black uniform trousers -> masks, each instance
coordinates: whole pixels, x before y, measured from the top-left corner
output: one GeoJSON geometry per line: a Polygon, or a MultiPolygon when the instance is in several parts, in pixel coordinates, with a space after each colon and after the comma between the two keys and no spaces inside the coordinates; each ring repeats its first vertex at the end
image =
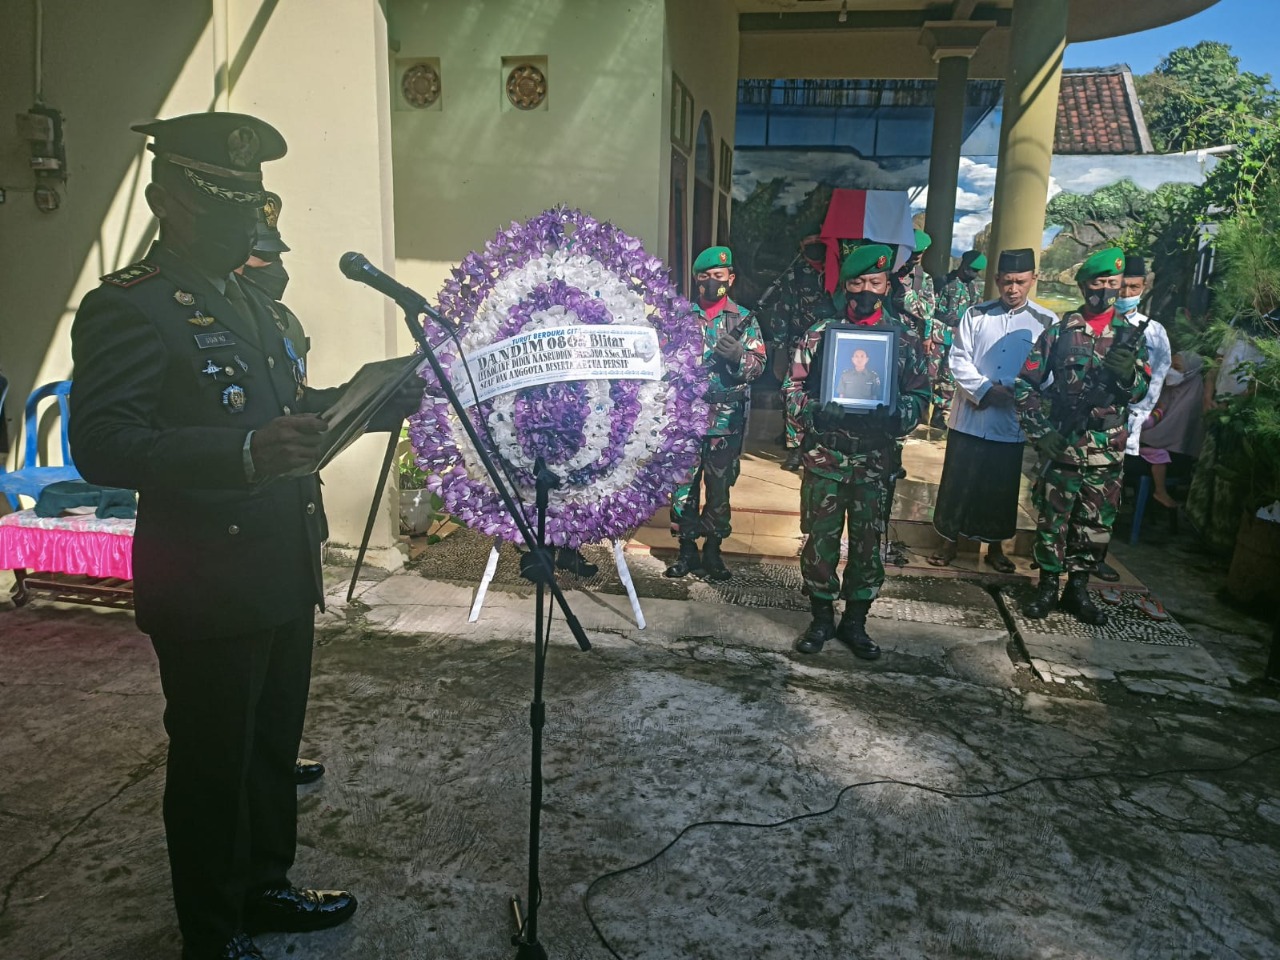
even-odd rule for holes
{"type": "Polygon", "coordinates": [[[166,704],[164,723],[170,740],[163,808],[175,903],[183,939],[188,949],[218,948],[242,930],[245,897],[265,889],[287,886],[296,848],[296,787],[293,773],[302,731],[309,686],[314,629],[313,612],[270,629],[193,641],[177,632],[152,635],[166,704]]]}

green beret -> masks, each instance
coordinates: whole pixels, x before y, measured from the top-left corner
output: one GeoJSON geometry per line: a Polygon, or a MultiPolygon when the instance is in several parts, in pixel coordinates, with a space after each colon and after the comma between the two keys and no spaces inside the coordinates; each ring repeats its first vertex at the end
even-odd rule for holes
{"type": "Polygon", "coordinates": [[[1122,274],[1125,263],[1125,256],[1123,250],[1118,247],[1112,247],[1097,252],[1088,257],[1077,271],[1075,278],[1078,283],[1083,283],[1098,277],[1118,276],[1122,274]]]}
{"type": "Polygon", "coordinates": [[[137,124],[130,129],[154,138],[148,148],[161,160],[182,169],[189,186],[199,193],[225,202],[245,206],[261,206],[264,201],[261,164],[284,156],[287,148],[284,138],[273,126],[255,117],[238,113],[208,112],[137,124]]]}
{"type": "Polygon", "coordinates": [[[980,272],[986,269],[987,265],[987,260],[984,254],[975,250],[972,250],[965,253],[961,258],[962,264],[975,272],[980,272]]]}
{"type": "Polygon", "coordinates": [[[932,241],[930,236],[924,231],[918,228],[914,230],[914,253],[922,253],[930,247],[932,241]]]}
{"type": "Polygon", "coordinates": [[[733,268],[732,251],[727,246],[713,246],[702,251],[693,262],[693,271],[697,273],[717,268],[733,268]]]}
{"type": "Polygon", "coordinates": [[[880,244],[867,244],[855,249],[846,256],[841,266],[839,277],[841,288],[846,281],[863,275],[888,272],[892,263],[892,252],[888,246],[880,244]]]}

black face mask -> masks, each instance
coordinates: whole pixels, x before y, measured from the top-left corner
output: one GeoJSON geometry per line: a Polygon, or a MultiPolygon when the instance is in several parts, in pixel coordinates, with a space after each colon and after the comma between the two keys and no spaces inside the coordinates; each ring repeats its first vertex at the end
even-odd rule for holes
{"type": "Polygon", "coordinates": [[[278,260],[259,267],[246,267],[245,274],[247,278],[270,296],[273,300],[280,301],[289,280],[289,276],[282,263],[278,260]]]}
{"type": "Polygon", "coordinates": [[[852,316],[864,318],[871,315],[880,308],[886,295],[869,290],[863,290],[856,292],[848,293],[849,309],[852,316]]]}
{"type": "Polygon", "coordinates": [[[713,278],[696,281],[696,290],[699,303],[715,303],[728,296],[729,288],[729,280],[717,280],[713,278]]]}
{"type": "Polygon", "coordinates": [[[1094,314],[1104,312],[1113,306],[1118,298],[1120,291],[1114,288],[1106,288],[1095,290],[1090,290],[1085,292],[1085,301],[1094,314]]]}
{"type": "Polygon", "coordinates": [[[957,275],[960,280],[965,283],[968,283],[972,281],[977,277],[977,273],[970,268],[962,266],[958,271],[957,275]]]}
{"type": "MultiPolygon", "coordinates": [[[[184,210],[182,230],[170,236],[169,240],[186,261],[206,274],[221,277],[229,274],[243,265],[252,251],[256,233],[253,216],[224,205],[211,205],[196,206],[177,189],[171,192],[173,201],[184,210]]],[[[167,234],[162,221],[162,239],[167,234]]]]}
{"type": "Polygon", "coordinates": [[[186,249],[187,257],[196,266],[214,276],[225,276],[244,264],[252,251],[253,236],[238,228],[231,229],[212,225],[202,230],[200,234],[186,249]]]}

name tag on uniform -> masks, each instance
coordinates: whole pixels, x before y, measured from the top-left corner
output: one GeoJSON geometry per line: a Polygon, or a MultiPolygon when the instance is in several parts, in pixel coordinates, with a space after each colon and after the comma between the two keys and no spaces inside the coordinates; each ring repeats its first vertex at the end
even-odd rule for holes
{"type": "Polygon", "coordinates": [[[237,343],[228,332],[224,331],[199,334],[195,334],[194,337],[197,347],[202,350],[205,349],[232,346],[237,343]]]}

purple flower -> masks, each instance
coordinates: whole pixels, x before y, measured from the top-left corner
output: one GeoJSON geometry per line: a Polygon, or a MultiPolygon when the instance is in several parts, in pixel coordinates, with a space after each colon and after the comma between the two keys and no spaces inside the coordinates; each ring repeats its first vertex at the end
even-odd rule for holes
{"type": "MultiPolygon", "coordinates": [[[[500,277],[538,257],[565,250],[592,258],[644,299],[649,321],[658,331],[668,389],[662,423],[643,463],[626,462],[623,454],[643,415],[640,382],[620,380],[609,383],[608,435],[601,453],[592,462],[567,472],[548,509],[548,537],[553,544],[570,546],[627,535],[666,503],[674,486],[693,469],[700,440],[708,420],[700,327],[689,303],[673,288],[663,262],[647,255],[640,241],[577,210],[559,207],[498,232],[480,253],[467,254],[443,286],[439,298],[441,312],[464,334],[500,277]]],[[[471,478],[462,449],[470,445],[462,438],[430,369],[424,372],[427,393],[420,411],[411,418],[409,432],[420,465],[430,473],[428,485],[457,519],[490,535],[518,541],[518,530],[487,480],[471,478]]],[[[586,444],[584,426],[592,415],[592,390],[585,381],[572,381],[527,388],[516,394],[512,420],[520,457],[530,462],[540,454],[552,469],[575,459],[586,444]]],[[[530,323],[533,314],[559,305],[585,324],[607,324],[615,321],[597,295],[553,278],[530,289],[502,322],[494,339],[511,337],[530,323]]],[[[529,518],[532,522],[532,475],[518,464],[507,462],[529,518]]],[[[447,369],[455,354],[447,331],[433,325],[429,333],[447,369]]],[[[486,403],[470,414],[484,442],[494,405],[486,403]]]]}

